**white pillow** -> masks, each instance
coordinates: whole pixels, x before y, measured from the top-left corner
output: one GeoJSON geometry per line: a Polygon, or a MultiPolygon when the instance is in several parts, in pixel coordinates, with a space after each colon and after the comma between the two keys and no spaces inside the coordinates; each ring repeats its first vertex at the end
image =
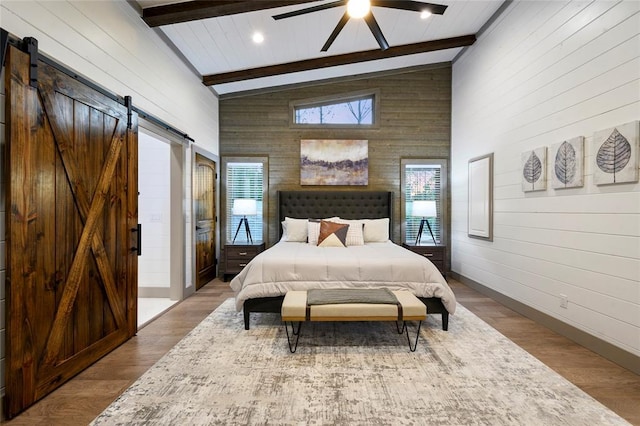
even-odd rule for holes
{"type": "Polygon", "coordinates": [[[364,222],[361,220],[355,220],[339,219],[333,221],[342,224],[349,224],[349,226],[346,238],[346,246],[359,246],[364,245],[365,241],[364,242],[363,228],[364,222]]]}
{"type": "Polygon", "coordinates": [[[364,228],[363,233],[365,243],[378,242],[387,242],[389,239],[389,218],[384,218],[382,219],[367,219],[363,220],[364,224],[364,228]]]}
{"type": "Polygon", "coordinates": [[[286,217],[283,226],[283,240],[293,242],[307,242],[307,227],[308,219],[298,219],[286,217]]]}
{"type": "Polygon", "coordinates": [[[317,245],[320,231],[320,227],[321,221],[320,219],[310,219],[308,222],[308,243],[313,245],[317,245]]]}

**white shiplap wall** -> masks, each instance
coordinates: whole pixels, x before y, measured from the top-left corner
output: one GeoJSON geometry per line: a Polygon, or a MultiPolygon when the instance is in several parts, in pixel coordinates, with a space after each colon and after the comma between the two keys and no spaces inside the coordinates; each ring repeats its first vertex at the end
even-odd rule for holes
{"type": "MultiPolygon", "coordinates": [[[[19,1],[3,0],[0,4],[1,26],[15,37],[34,37],[38,40],[40,51],[107,89],[121,96],[131,95],[135,106],[161,119],[191,136],[197,145],[215,154],[219,153],[218,126],[218,98],[203,85],[200,78],[190,71],[153,30],[149,29],[135,9],[124,0],[102,1],[19,1]]],[[[187,229],[186,264],[190,266],[192,257],[190,246],[191,212],[190,208],[191,196],[190,186],[191,163],[187,161],[185,168],[186,199],[184,205],[187,229]]],[[[2,300],[0,351],[2,355],[0,371],[4,372],[4,235],[2,226],[0,244],[0,292],[2,300]]],[[[188,266],[185,287],[192,288],[192,275],[188,266]]],[[[1,196],[0,223],[4,224],[4,196],[1,196]]],[[[4,375],[0,382],[4,386],[4,375]]]]}
{"type": "Polygon", "coordinates": [[[452,145],[452,270],[479,283],[636,355],[640,355],[640,183],[599,186],[593,185],[593,132],[640,119],[640,1],[517,1],[512,3],[463,55],[453,65],[452,145]],[[554,190],[549,183],[544,191],[524,193],[521,188],[521,152],[539,147],[547,147],[577,136],[585,136],[585,183],[582,188],[554,190]],[[494,152],[494,242],[467,238],[467,171],[469,158],[494,152]],[[560,308],[560,294],[568,295],[568,309],[560,308]]]}

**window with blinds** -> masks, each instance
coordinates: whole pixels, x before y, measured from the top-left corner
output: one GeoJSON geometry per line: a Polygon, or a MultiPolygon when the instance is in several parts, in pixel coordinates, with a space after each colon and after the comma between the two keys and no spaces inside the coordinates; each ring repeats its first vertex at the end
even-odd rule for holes
{"type": "Polygon", "coordinates": [[[435,244],[446,244],[445,233],[446,227],[445,214],[446,176],[446,160],[410,159],[402,160],[402,170],[403,236],[403,241],[412,244],[435,244]],[[429,221],[423,223],[423,230],[420,238],[417,242],[420,225],[423,220],[429,221]],[[424,211],[425,206],[434,207],[435,208],[428,213],[424,211]],[[422,203],[425,201],[431,201],[434,203],[422,203]]]}
{"type": "Polygon", "coordinates": [[[225,211],[226,215],[225,232],[226,240],[229,244],[235,240],[235,244],[246,244],[250,242],[244,224],[240,221],[246,217],[253,243],[264,241],[264,231],[263,227],[264,217],[264,205],[263,201],[266,177],[265,162],[259,159],[248,161],[223,161],[225,174],[224,179],[226,199],[225,211]]]}

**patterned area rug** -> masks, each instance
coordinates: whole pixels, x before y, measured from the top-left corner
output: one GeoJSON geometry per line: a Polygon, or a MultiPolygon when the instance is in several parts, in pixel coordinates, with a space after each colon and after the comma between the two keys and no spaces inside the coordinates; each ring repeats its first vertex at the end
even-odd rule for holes
{"type": "Polygon", "coordinates": [[[397,334],[393,323],[304,323],[297,353],[289,353],[284,328],[275,314],[253,314],[251,330],[245,332],[241,313],[235,312],[232,299],[228,299],[107,408],[92,424],[163,425],[460,425],[620,425],[628,423],[527,353],[462,306],[451,319],[448,332],[442,331],[439,316],[430,317],[422,329],[417,351],[409,353],[406,337],[397,334]]]}

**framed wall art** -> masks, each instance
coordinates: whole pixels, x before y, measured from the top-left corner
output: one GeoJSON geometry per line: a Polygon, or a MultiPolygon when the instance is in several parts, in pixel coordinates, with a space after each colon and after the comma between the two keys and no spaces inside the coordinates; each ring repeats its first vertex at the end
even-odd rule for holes
{"type": "Polygon", "coordinates": [[[594,184],[599,185],[634,182],[638,182],[638,156],[639,134],[639,121],[635,121],[593,133],[593,156],[594,161],[593,172],[594,184]]]}
{"type": "Polygon", "coordinates": [[[483,239],[493,242],[493,153],[470,159],[468,165],[468,237],[483,239]]]}
{"type": "Polygon", "coordinates": [[[368,140],[301,140],[300,151],[300,180],[301,185],[368,185],[368,140]]]}
{"type": "Polygon", "coordinates": [[[580,136],[550,146],[550,158],[552,170],[550,170],[552,188],[559,189],[581,187],[584,185],[584,137],[580,136]]]}
{"type": "Polygon", "coordinates": [[[546,147],[540,147],[535,149],[523,152],[521,158],[521,162],[522,166],[521,170],[522,176],[522,190],[526,192],[546,190],[546,147]]]}

